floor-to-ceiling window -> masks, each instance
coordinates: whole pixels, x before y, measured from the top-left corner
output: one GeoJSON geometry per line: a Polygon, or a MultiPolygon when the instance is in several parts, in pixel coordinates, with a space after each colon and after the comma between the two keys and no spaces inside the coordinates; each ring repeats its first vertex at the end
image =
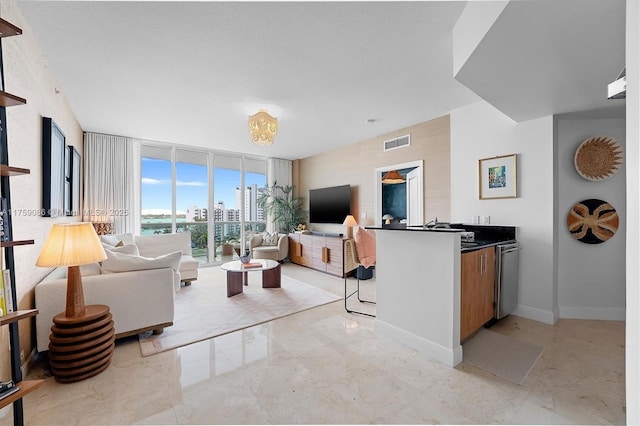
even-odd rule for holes
{"type": "Polygon", "coordinates": [[[173,181],[172,162],[172,152],[171,148],[148,146],[143,146],[141,150],[141,235],[149,234],[172,233],[174,220],[172,190],[173,181]]]}
{"type": "Polygon", "coordinates": [[[265,160],[169,146],[143,145],[141,151],[141,234],[164,233],[191,231],[193,254],[201,263],[218,263],[237,258],[247,249],[250,236],[265,229],[264,215],[257,205],[258,194],[267,182],[265,160]]]}
{"type": "Polygon", "coordinates": [[[175,149],[175,160],[176,176],[175,180],[176,206],[176,232],[182,232],[187,230],[191,232],[192,250],[193,257],[206,264],[211,261],[209,254],[208,243],[209,230],[208,223],[209,177],[208,168],[208,154],[199,151],[175,149]]]}
{"type": "Polygon", "coordinates": [[[242,178],[242,157],[222,155],[215,155],[213,173],[213,192],[214,212],[213,216],[214,238],[216,261],[223,261],[230,257],[239,255],[241,250],[241,220],[243,208],[241,192],[242,178]]]}
{"type": "Polygon", "coordinates": [[[245,238],[250,238],[252,234],[263,232],[266,227],[266,216],[262,209],[258,205],[257,201],[260,194],[267,184],[267,165],[265,161],[260,161],[249,159],[245,159],[244,166],[245,173],[244,178],[244,203],[245,207],[244,212],[244,231],[245,238]]]}

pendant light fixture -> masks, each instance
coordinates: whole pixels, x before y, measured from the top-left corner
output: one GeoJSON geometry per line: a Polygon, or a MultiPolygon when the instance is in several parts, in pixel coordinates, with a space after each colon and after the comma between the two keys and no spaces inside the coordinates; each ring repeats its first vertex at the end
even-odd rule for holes
{"type": "Polygon", "coordinates": [[[264,109],[260,109],[257,113],[249,117],[248,124],[250,132],[251,133],[253,142],[260,145],[272,145],[278,130],[278,119],[272,116],[264,109]]]}
{"type": "Polygon", "coordinates": [[[405,182],[405,178],[396,170],[392,170],[388,172],[382,177],[382,183],[385,184],[398,184],[403,183],[405,182]]]}

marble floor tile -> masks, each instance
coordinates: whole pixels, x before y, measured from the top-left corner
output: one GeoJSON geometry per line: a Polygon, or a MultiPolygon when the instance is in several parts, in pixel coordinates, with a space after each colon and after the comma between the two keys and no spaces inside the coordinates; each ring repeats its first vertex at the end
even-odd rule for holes
{"type": "MultiPolygon", "coordinates": [[[[50,376],[40,389],[24,398],[25,423],[33,425],[158,424],[433,424],[624,424],[624,322],[561,320],[553,326],[511,316],[495,324],[491,330],[544,347],[544,353],[521,387],[467,363],[450,368],[376,333],[374,318],[345,313],[342,300],[235,332],[143,358],[136,337],[118,341],[111,366],[97,377],[71,384],[59,384],[50,376]]],[[[340,278],[287,263],[282,268],[283,274],[339,295],[344,292],[344,281],[340,278]]],[[[46,364],[39,363],[30,372],[30,377],[48,377],[46,364]]],[[[363,293],[375,297],[374,278],[363,282],[363,293]]],[[[0,426],[12,424],[10,408],[0,412],[0,426]]]]}

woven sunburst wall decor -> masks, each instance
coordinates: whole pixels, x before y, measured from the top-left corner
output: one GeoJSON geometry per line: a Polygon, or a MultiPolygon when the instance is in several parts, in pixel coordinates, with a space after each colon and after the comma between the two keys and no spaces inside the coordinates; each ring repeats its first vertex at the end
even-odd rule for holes
{"type": "Polygon", "coordinates": [[[580,176],[588,180],[595,181],[599,181],[607,179],[616,174],[622,165],[623,161],[623,150],[619,143],[613,138],[606,136],[595,136],[584,141],[578,148],[575,154],[574,161],[575,167],[580,176]]]}
{"type": "Polygon", "coordinates": [[[587,199],[575,204],[568,213],[567,218],[567,227],[573,238],[588,244],[597,244],[605,242],[615,235],[619,225],[619,217],[615,209],[612,205],[605,201],[597,199],[587,199]]]}

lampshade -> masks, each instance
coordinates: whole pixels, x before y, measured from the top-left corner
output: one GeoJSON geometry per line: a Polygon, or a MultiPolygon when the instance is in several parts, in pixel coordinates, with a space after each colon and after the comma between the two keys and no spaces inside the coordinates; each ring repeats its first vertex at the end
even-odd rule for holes
{"type": "Polygon", "coordinates": [[[355,226],[359,225],[358,224],[353,215],[347,215],[343,223],[343,226],[351,227],[355,226]]]}
{"type": "Polygon", "coordinates": [[[382,183],[389,184],[395,184],[404,183],[405,179],[399,172],[395,170],[391,170],[384,175],[382,179],[382,183]]]}
{"type": "Polygon", "coordinates": [[[106,254],[100,241],[92,224],[88,222],[78,222],[74,223],[68,223],[54,224],[42,248],[36,263],[37,266],[46,267],[75,266],[101,261],[107,258],[106,254]]]}
{"type": "Polygon", "coordinates": [[[278,122],[277,118],[273,117],[264,109],[260,109],[257,113],[249,117],[248,125],[254,143],[264,145],[271,145],[273,142],[278,130],[278,122]]]}

